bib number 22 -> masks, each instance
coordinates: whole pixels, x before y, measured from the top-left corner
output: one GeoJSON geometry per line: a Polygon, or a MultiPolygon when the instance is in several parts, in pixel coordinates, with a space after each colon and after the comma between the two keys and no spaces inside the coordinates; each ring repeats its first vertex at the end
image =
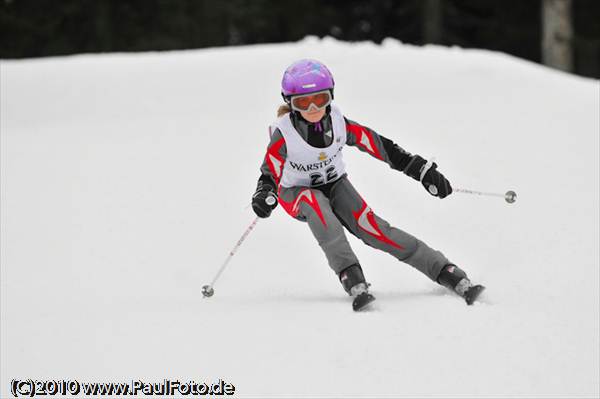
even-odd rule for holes
{"type": "Polygon", "coordinates": [[[311,186],[317,186],[325,184],[330,182],[336,179],[338,176],[334,166],[329,166],[325,171],[325,175],[321,173],[312,173],[310,176],[311,182],[311,186]]]}

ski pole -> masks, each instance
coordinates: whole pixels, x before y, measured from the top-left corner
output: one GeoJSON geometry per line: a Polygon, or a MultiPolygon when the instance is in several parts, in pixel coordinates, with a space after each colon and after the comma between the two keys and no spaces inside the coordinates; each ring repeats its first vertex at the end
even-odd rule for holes
{"type": "MultiPolygon", "coordinates": [[[[234,247],[230,252],[226,259],[221,266],[210,284],[202,286],[202,293],[205,298],[213,297],[214,291],[214,285],[230,261],[243,242],[254,228],[260,218],[256,217],[243,234],[234,247]]],[[[274,196],[268,196],[265,201],[270,206],[275,204],[276,200],[274,196]]]]}
{"type": "Polygon", "coordinates": [[[516,201],[517,195],[514,191],[510,190],[504,194],[498,193],[493,193],[483,192],[472,190],[460,188],[454,188],[453,191],[461,193],[477,195],[486,196],[491,196],[500,197],[504,198],[507,203],[513,203],[516,201]]]}

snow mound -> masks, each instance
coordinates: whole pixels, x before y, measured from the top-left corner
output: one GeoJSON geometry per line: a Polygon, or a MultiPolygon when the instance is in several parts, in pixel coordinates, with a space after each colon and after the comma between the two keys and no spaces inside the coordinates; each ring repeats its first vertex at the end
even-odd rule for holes
{"type": "Polygon", "coordinates": [[[159,53],[94,55],[1,62],[1,397],[7,397],[12,378],[161,381],[164,377],[210,381],[221,378],[234,384],[239,397],[378,396],[397,397],[599,396],[599,110],[599,82],[561,73],[499,53],[432,46],[414,47],[388,39],[379,45],[310,38],[294,43],[159,53]],[[267,126],[275,118],[282,69],[297,58],[322,59],[336,75],[336,102],[348,117],[371,127],[412,153],[433,157],[455,187],[501,192],[515,189],[519,199],[512,206],[497,198],[483,198],[457,193],[442,201],[429,196],[417,183],[351,147],[344,150],[351,180],[377,214],[440,250],[488,288],[484,300],[471,308],[408,266],[349,237],[377,297],[373,311],[356,315],[306,225],[293,220],[278,208],[270,219],[260,221],[215,286],[215,295],[206,301],[200,294],[254,216],[248,206],[268,138],[267,126]]]}

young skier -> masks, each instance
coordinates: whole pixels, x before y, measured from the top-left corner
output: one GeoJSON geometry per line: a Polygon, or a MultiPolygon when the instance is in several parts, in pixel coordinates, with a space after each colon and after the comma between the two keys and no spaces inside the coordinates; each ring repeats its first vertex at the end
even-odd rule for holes
{"type": "Polygon", "coordinates": [[[417,155],[412,155],[391,141],[370,129],[344,117],[340,109],[331,104],[334,97],[334,79],[325,65],[315,60],[302,59],[290,65],[283,74],[282,93],[285,104],[278,109],[278,118],[270,127],[270,140],[252,203],[253,210],[261,218],[267,218],[279,202],[287,213],[298,220],[306,222],[324,252],[330,266],[337,275],[345,291],[354,298],[353,309],[359,311],[375,299],[370,293],[360,264],[345,236],[344,227],[368,245],[386,252],[419,270],[432,280],[452,290],[464,298],[470,306],[485,287],[472,284],[463,270],[450,262],[445,256],[409,234],[392,226],[373,212],[349,181],[341,152],[345,145],[354,146],[420,182],[431,195],[444,199],[453,192],[450,183],[437,169],[437,165],[417,155]]]}

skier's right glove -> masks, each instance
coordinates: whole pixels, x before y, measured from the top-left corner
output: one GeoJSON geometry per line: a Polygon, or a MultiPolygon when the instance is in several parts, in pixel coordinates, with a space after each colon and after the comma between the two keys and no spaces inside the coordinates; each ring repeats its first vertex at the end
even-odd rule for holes
{"type": "Polygon", "coordinates": [[[278,204],[277,200],[277,196],[272,186],[263,182],[264,181],[259,181],[256,191],[252,198],[252,207],[255,213],[258,217],[265,218],[269,217],[272,211],[278,204]],[[271,205],[268,204],[274,201],[271,205]]]}

